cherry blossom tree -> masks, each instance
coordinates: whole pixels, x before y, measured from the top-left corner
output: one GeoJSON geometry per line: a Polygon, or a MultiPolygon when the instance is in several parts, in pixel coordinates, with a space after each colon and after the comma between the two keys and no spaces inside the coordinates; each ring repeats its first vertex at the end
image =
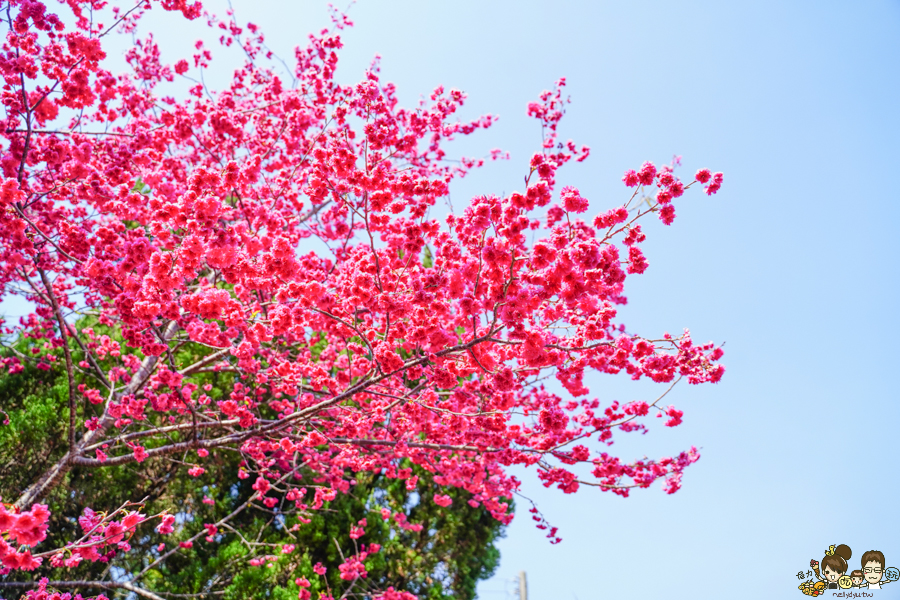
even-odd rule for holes
{"type": "MultiPolygon", "coordinates": [[[[543,142],[526,165],[524,190],[504,196],[475,196],[459,214],[443,207],[451,182],[503,152],[479,159],[448,159],[446,142],[491,126],[494,116],[463,122],[454,117],[466,95],[439,87],[414,108],[400,106],[393,84],[381,81],[377,60],[356,85],[342,85],[333,79],[347,16],[334,12],[333,25],[297,48],[289,69],[268,50],[258,26],[205,14],[198,1],[162,0],[109,8],[103,0],[64,0],[60,17],[38,0],[7,0],[1,14],[8,27],[1,57],[4,117],[0,194],[0,281],[4,296],[19,295],[36,307],[28,317],[5,327],[4,368],[13,375],[27,366],[64,374],[67,405],[61,414],[67,450],[19,490],[2,490],[0,558],[8,575],[48,565],[62,569],[127,551],[135,528],[152,523],[161,542],[178,531],[183,542],[145,557],[149,569],[194,543],[215,543],[215,533],[235,519],[234,510],[201,527],[172,513],[148,514],[136,498],[114,506],[84,506],[71,539],[60,547],[42,548],[51,515],[42,500],[77,470],[102,470],[152,460],[175,460],[189,476],[201,477],[220,452],[241,454],[235,481],[250,479],[255,492],[239,510],[269,510],[281,526],[301,527],[305,518],[354,488],[361,474],[379,474],[417,491],[416,467],[506,524],[512,517],[508,501],[520,488],[509,467],[533,467],[544,484],[571,494],[586,486],[624,496],[661,478],[667,494],[679,490],[683,470],[700,456],[694,447],[673,457],[629,461],[608,453],[615,432],[646,432],[645,418],[654,415],[677,427],[683,412],[661,403],[675,382],[716,382],[723,376],[722,349],[681,336],[634,334],[616,319],[627,278],[649,267],[641,248],[649,216],[672,225],[676,202],[694,185],[711,195],[720,189],[723,174],[704,169],[682,182],[672,165],[645,164],[624,174],[623,204],[596,215],[576,187],[557,187],[557,172],[566,162],[586,160],[589,149],[557,138],[566,103],[563,78],[526,108],[541,126],[543,142]],[[165,65],[152,35],[141,38],[125,54],[131,72],[117,76],[104,69],[105,41],[118,32],[136,34],[142,14],[158,6],[212,27],[222,45],[239,47],[246,58],[223,91],[203,84],[213,53],[200,41],[193,55],[165,65]],[[656,400],[601,404],[583,380],[591,372],[650,379],[663,385],[656,400]],[[172,96],[159,91],[178,84],[184,93],[172,96]]],[[[347,587],[332,594],[411,598],[404,590],[363,588],[367,563],[380,548],[360,543],[366,524],[348,530],[339,571],[347,587]]],[[[107,582],[45,582],[31,596],[49,598],[53,587],[119,589],[158,599],[133,572],[107,582]]],[[[453,510],[453,494],[436,493],[420,500],[453,510]]],[[[554,543],[559,537],[534,508],[535,518],[554,543]]],[[[309,582],[296,581],[300,600],[310,597],[309,582]]]]}
{"type": "MultiPolygon", "coordinates": [[[[253,479],[235,479],[242,457],[238,452],[214,452],[204,461],[205,473],[193,477],[179,461],[165,456],[98,470],[73,468],[64,482],[41,499],[51,514],[43,549],[63,546],[83,529],[75,517],[84,516],[83,506],[120,506],[123,500],[140,499],[145,515],[168,512],[184,519],[184,525],[162,539],[152,531],[159,521],[147,520],[128,534],[129,552],[120,551],[114,546],[100,549],[100,559],[54,569],[47,561],[34,571],[10,571],[2,582],[33,582],[45,577],[52,581],[109,581],[104,572],[129,573],[129,580],[158,595],[224,595],[231,598],[297,598],[297,580],[306,580],[313,595],[343,589],[341,549],[335,540],[381,547],[364,561],[367,576],[360,582],[367,589],[399,588],[430,600],[474,600],[477,582],[491,576],[499,563],[499,552],[494,544],[506,528],[481,507],[471,507],[467,502],[471,495],[463,489],[439,487],[426,470],[406,462],[418,479],[415,490],[407,490],[406,481],[370,472],[355,473],[356,483],[348,494],[338,494],[324,510],[305,511],[299,529],[276,521],[288,502],[282,493],[270,492],[279,502],[271,510],[258,506],[238,511],[256,493],[253,479]],[[146,571],[145,556],[158,556],[160,542],[179,550],[146,571]],[[454,501],[451,508],[415,499],[436,494],[447,495],[454,501]],[[198,531],[205,531],[204,538],[185,544],[198,531]],[[217,527],[222,515],[236,514],[217,527]]],[[[61,368],[45,372],[25,362],[23,371],[13,374],[0,372],[0,404],[11,422],[0,430],[0,490],[18,490],[65,452],[66,423],[57,417],[67,404],[65,374],[61,368]]],[[[211,395],[221,392],[213,377],[211,395]]]]}

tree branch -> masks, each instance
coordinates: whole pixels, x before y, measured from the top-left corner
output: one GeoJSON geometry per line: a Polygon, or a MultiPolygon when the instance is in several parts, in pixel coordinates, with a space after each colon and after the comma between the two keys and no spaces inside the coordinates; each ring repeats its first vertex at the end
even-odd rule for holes
{"type": "MultiPolygon", "coordinates": [[[[73,464],[80,464],[78,459],[86,447],[96,441],[103,433],[113,420],[108,411],[109,403],[107,402],[102,415],[95,430],[86,432],[81,441],[76,445],[74,452],[70,450],[24,491],[15,503],[16,507],[22,511],[42,498],[61,482],[73,464]]],[[[158,356],[147,356],[124,389],[114,395],[117,400],[134,393],[144,385],[158,363],[158,356]]],[[[177,331],[178,327],[177,323],[173,321],[168,324],[164,334],[165,339],[171,339],[177,331]]]]}
{"type": "Polygon", "coordinates": [[[68,456],[74,456],[75,448],[76,408],[75,396],[76,390],[74,375],[74,367],[68,342],[68,327],[62,316],[52,285],[43,269],[38,269],[42,282],[48,293],[52,308],[58,324],[63,343],[62,345],[65,359],[68,385],[69,423],[68,436],[68,456]]]}
{"type": "MultiPolygon", "coordinates": [[[[93,581],[77,580],[79,581],[51,581],[47,582],[47,587],[60,588],[89,588],[112,589],[123,589],[150,600],[165,600],[164,598],[150,591],[127,582],[93,581]]],[[[30,582],[0,582],[0,588],[8,588],[31,589],[37,588],[41,583],[36,581],[30,582]]]]}

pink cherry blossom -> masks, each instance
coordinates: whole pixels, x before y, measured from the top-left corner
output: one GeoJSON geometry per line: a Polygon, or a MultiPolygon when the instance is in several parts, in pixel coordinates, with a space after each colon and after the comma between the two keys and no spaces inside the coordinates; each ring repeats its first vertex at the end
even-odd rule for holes
{"type": "MultiPolygon", "coordinates": [[[[632,331],[618,312],[628,302],[629,278],[649,268],[647,236],[674,222],[676,203],[696,201],[695,181],[711,196],[720,190],[724,175],[701,168],[687,186],[678,178],[679,157],[659,169],[650,161],[623,173],[624,192],[588,217],[591,199],[558,182],[567,163],[587,160],[590,148],[560,137],[567,104],[564,77],[525,107],[544,140],[528,150],[515,193],[477,195],[449,210],[448,195],[458,179],[506,153],[490,149],[480,158],[455,157],[449,142],[494,126],[495,116],[460,119],[466,94],[440,86],[409,107],[374,62],[351,86],[335,81],[347,18],[335,10],[333,24],[296,50],[288,77],[269,51],[258,27],[204,13],[201,4],[184,0],[149,1],[128,12],[111,7],[71,0],[50,9],[38,0],[11,0],[1,18],[9,21],[0,64],[5,145],[0,161],[0,290],[23,294],[37,308],[8,331],[28,347],[0,364],[12,374],[24,366],[67,374],[69,409],[61,422],[67,453],[11,505],[0,505],[0,559],[6,569],[34,569],[45,555],[60,569],[125,553],[137,527],[152,521],[156,537],[174,533],[175,514],[143,515],[139,504],[85,508],[63,547],[31,552],[48,538],[49,512],[41,502],[70,472],[153,465],[176,458],[191,477],[215,468],[215,451],[239,452],[242,459],[232,482],[250,478],[255,494],[249,510],[292,511],[298,528],[340,495],[353,493],[360,473],[381,473],[412,492],[422,488],[410,464],[427,469],[442,489],[430,499],[449,510],[455,490],[505,524],[512,519],[510,499],[520,488],[515,468],[533,468],[542,484],[565,493],[631,493],[659,481],[667,494],[681,488],[684,470],[700,457],[695,449],[659,459],[615,456],[613,446],[622,436],[649,431],[656,413],[669,428],[682,424],[683,411],[658,405],[665,394],[624,404],[603,399],[595,374],[670,384],[716,383],[723,377],[722,348],[681,335],[632,331]],[[223,47],[238,45],[246,58],[221,90],[211,89],[198,74],[219,67],[213,51],[198,41],[192,55],[166,65],[156,40],[137,29],[146,11],[162,7],[215,32],[223,47]],[[124,57],[130,71],[119,76],[105,70],[108,37],[119,30],[135,38],[124,57]],[[97,326],[78,329],[71,314],[97,314],[97,326]],[[214,391],[206,374],[228,374],[214,391]],[[558,392],[534,383],[550,378],[559,382],[558,392]],[[117,23],[108,33],[99,23],[117,23]]],[[[351,525],[339,578],[350,583],[367,577],[365,559],[381,548],[365,545],[366,519],[351,525]]],[[[178,518],[186,549],[203,534],[214,543],[226,522],[202,523],[178,518]]],[[[385,528],[420,533],[424,526],[395,508],[377,507],[385,528]]],[[[560,532],[534,507],[533,520],[557,544],[560,532]]],[[[390,600],[411,599],[407,592],[371,588],[365,593],[390,600]]],[[[250,566],[272,565],[275,554],[247,557],[250,566]]]]}

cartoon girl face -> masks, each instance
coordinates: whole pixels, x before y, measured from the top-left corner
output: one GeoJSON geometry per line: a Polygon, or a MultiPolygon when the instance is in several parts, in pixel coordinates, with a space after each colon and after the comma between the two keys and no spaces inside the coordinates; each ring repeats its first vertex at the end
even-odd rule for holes
{"type": "Polygon", "coordinates": [[[830,582],[836,582],[843,573],[833,570],[829,566],[825,566],[823,573],[826,579],[830,582]]]}

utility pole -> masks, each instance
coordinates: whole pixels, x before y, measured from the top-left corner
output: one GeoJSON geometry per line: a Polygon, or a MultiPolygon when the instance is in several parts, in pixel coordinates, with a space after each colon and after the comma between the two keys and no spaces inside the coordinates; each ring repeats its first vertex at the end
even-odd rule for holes
{"type": "Polygon", "coordinates": [[[526,573],[525,571],[520,571],[518,579],[519,587],[518,592],[519,600],[528,600],[527,586],[526,573]]]}

